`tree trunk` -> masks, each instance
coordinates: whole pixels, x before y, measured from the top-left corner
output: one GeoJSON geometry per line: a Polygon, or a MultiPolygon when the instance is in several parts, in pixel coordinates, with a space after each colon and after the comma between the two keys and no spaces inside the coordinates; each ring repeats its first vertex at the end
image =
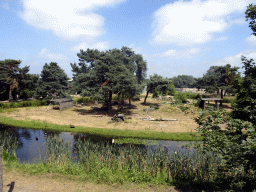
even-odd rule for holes
{"type": "Polygon", "coordinates": [[[3,171],[2,156],[2,146],[0,146],[0,192],[3,192],[3,171]]]}
{"type": "Polygon", "coordinates": [[[146,96],[144,100],[144,104],[146,104],[146,100],[148,96],[148,94],[150,90],[148,90],[146,96]]]}
{"type": "Polygon", "coordinates": [[[9,97],[9,101],[12,101],[13,99],[12,95],[11,84],[10,86],[9,97]]]}
{"type": "MultiPolygon", "coordinates": [[[[223,89],[221,89],[221,98],[222,100],[223,98],[223,89]]],[[[223,101],[221,100],[220,103],[220,107],[222,107],[222,105],[223,101]]]]}
{"type": "Polygon", "coordinates": [[[131,105],[131,97],[129,97],[129,105],[131,105]]]}
{"type": "Polygon", "coordinates": [[[122,93],[122,99],[124,102],[124,93],[122,93]]]}
{"type": "Polygon", "coordinates": [[[108,112],[109,114],[112,109],[112,103],[111,105],[112,99],[112,91],[110,91],[109,94],[109,98],[107,107],[108,109],[107,108],[108,112]]]}
{"type": "Polygon", "coordinates": [[[121,99],[120,98],[121,92],[119,92],[118,95],[117,100],[121,99]]]}

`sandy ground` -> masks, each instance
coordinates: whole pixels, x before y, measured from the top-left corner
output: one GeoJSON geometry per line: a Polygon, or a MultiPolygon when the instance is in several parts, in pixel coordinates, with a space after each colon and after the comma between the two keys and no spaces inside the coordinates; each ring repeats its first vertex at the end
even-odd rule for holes
{"type": "Polygon", "coordinates": [[[163,186],[159,187],[153,186],[154,187],[146,186],[142,187],[138,185],[134,184],[122,184],[124,185],[116,184],[99,184],[91,183],[87,181],[77,181],[74,177],[65,175],[49,173],[35,176],[31,176],[30,174],[20,172],[16,170],[6,171],[4,168],[3,175],[3,191],[6,192],[13,188],[12,192],[54,192],[58,191],[63,192],[79,192],[79,191],[83,192],[87,191],[94,192],[98,191],[101,192],[108,192],[106,191],[117,192],[121,191],[128,192],[136,192],[159,191],[167,191],[171,192],[182,191],[184,190],[178,190],[173,186],[163,186]],[[6,186],[11,184],[13,181],[13,186],[6,186]]]}
{"type": "MultiPolygon", "coordinates": [[[[113,106],[113,112],[112,116],[102,111],[97,111],[93,109],[91,104],[85,106],[79,107],[74,106],[73,108],[66,109],[61,111],[52,109],[48,106],[25,108],[18,108],[18,110],[10,113],[2,113],[2,115],[20,120],[37,120],[42,122],[46,122],[63,125],[71,125],[88,127],[103,128],[115,129],[130,130],[145,130],[149,131],[170,132],[194,132],[197,125],[194,120],[195,115],[185,115],[181,110],[170,104],[162,104],[165,102],[152,99],[148,98],[147,103],[148,103],[161,105],[159,109],[154,111],[146,112],[142,110],[149,107],[149,105],[143,105],[141,101],[132,102],[134,108],[130,109],[128,105],[124,105],[123,113],[127,116],[133,119],[128,119],[124,122],[116,123],[108,123],[116,112],[118,106],[113,106]],[[151,121],[141,120],[136,117],[143,117],[176,119],[179,121],[151,121]],[[95,117],[95,115],[99,115],[102,117],[95,117]]],[[[99,104],[99,108],[103,105],[99,104]]]]}

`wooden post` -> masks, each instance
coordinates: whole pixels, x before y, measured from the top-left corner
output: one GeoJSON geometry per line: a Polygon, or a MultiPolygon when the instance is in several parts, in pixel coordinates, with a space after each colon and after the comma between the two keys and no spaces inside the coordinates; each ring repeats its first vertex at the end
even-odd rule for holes
{"type": "Polygon", "coordinates": [[[203,111],[205,108],[205,100],[203,100],[203,111]]]}
{"type": "MultiPolygon", "coordinates": [[[[223,89],[221,89],[221,99],[223,99],[223,89]]],[[[222,102],[223,104],[223,100],[220,100],[220,107],[223,107],[222,102]]]]}

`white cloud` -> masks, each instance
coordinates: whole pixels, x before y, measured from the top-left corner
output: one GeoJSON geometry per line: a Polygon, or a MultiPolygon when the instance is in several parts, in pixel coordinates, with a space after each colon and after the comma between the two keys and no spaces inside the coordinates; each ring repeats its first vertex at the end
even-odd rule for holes
{"type": "Polygon", "coordinates": [[[254,1],[252,0],[212,0],[204,1],[196,0],[188,1],[180,0],[173,3],[168,4],[164,6],[159,9],[153,14],[154,18],[153,26],[156,26],[151,43],[164,44],[176,44],[184,46],[191,46],[197,44],[202,44],[211,41],[213,38],[213,33],[220,33],[225,31],[229,27],[235,24],[243,24],[242,19],[232,18],[239,13],[244,13],[249,3],[254,1]]]}
{"type": "Polygon", "coordinates": [[[248,37],[247,37],[245,41],[246,41],[246,43],[250,46],[256,46],[256,36],[252,35],[248,37]]]}
{"type": "Polygon", "coordinates": [[[71,48],[71,51],[78,52],[80,52],[80,49],[83,49],[85,52],[88,48],[91,49],[97,49],[101,51],[105,51],[105,50],[109,49],[109,43],[107,42],[99,42],[91,44],[87,43],[88,42],[85,42],[81,43],[71,48]]]}
{"type": "Polygon", "coordinates": [[[127,47],[131,48],[132,48],[132,49],[135,53],[136,54],[141,53],[143,48],[141,47],[137,47],[134,43],[132,44],[131,44],[127,47]]]}
{"type": "Polygon", "coordinates": [[[201,50],[198,48],[191,48],[193,49],[179,50],[175,50],[171,49],[162,53],[158,54],[151,55],[155,58],[160,57],[172,59],[187,58],[191,58],[199,54],[200,52],[201,54],[201,50]]]}
{"type": "Polygon", "coordinates": [[[65,56],[61,54],[52,53],[48,50],[45,48],[44,48],[35,56],[40,59],[51,60],[66,60],[69,59],[65,56]]]}
{"type": "Polygon", "coordinates": [[[218,61],[214,62],[213,62],[211,66],[223,66],[227,64],[230,64],[232,66],[236,66],[240,67],[244,65],[242,65],[241,57],[242,55],[246,57],[247,59],[251,59],[252,58],[255,62],[256,60],[256,50],[247,50],[242,52],[241,52],[235,55],[226,57],[218,61]]]}
{"type": "Polygon", "coordinates": [[[103,34],[104,32],[103,28],[104,22],[104,18],[101,16],[92,12],[94,9],[105,6],[113,6],[117,4],[126,1],[124,0],[95,0],[91,1],[85,0],[74,0],[70,1],[54,0],[46,0],[42,1],[34,0],[23,0],[24,11],[19,13],[20,17],[24,19],[28,24],[38,28],[49,30],[53,31],[54,34],[61,37],[72,40],[82,37],[88,39],[93,39],[103,34]]]}

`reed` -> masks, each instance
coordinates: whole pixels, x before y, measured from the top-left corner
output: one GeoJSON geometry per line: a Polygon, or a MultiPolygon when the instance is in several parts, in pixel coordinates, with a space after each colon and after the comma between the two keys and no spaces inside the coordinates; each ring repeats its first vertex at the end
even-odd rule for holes
{"type": "MultiPolygon", "coordinates": [[[[27,164],[23,163],[15,164],[16,167],[21,168],[29,172],[35,173],[42,172],[53,172],[72,175],[78,175],[83,179],[93,179],[99,182],[116,183],[123,183],[124,181],[141,183],[142,182],[158,184],[173,184],[177,185],[186,183],[188,185],[197,187],[201,189],[226,187],[230,177],[241,177],[241,170],[239,173],[235,170],[223,170],[222,161],[221,157],[217,156],[212,153],[202,153],[199,149],[189,153],[184,153],[177,151],[171,151],[170,153],[166,147],[156,147],[154,150],[148,147],[139,145],[129,144],[122,145],[108,142],[94,143],[93,141],[80,138],[76,142],[72,150],[76,155],[72,157],[70,144],[59,139],[55,136],[48,136],[45,143],[46,159],[40,160],[38,164],[27,164]]],[[[3,146],[8,146],[10,140],[15,138],[9,134],[5,133],[5,140],[1,138],[3,142],[3,146]]],[[[242,175],[247,177],[252,180],[256,180],[253,171],[246,175],[242,175]]],[[[15,144],[11,146],[15,148],[15,144]]]]}

